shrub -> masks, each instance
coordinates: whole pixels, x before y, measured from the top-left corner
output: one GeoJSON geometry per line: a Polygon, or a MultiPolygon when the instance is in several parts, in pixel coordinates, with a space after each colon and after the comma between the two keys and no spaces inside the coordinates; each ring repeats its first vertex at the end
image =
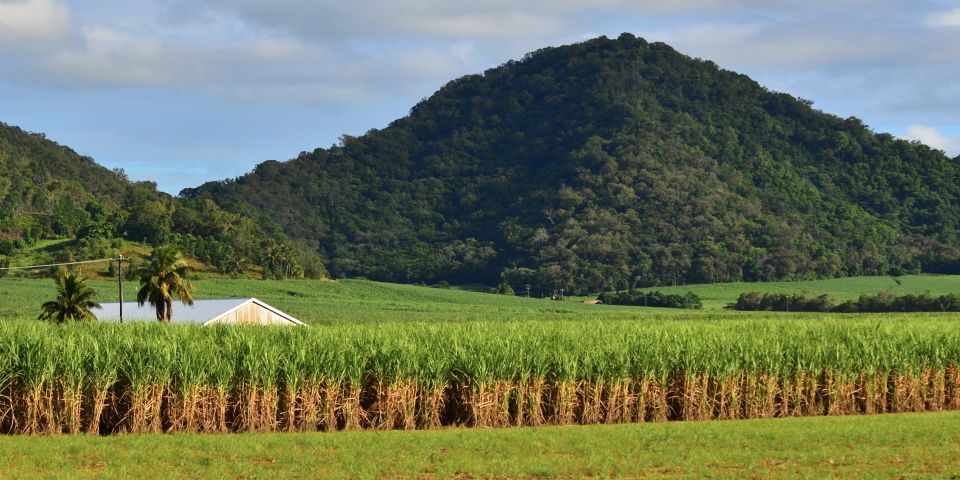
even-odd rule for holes
{"type": "Polygon", "coordinates": [[[698,309],[702,309],[702,302],[699,296],[693,292],[689,292],[685,295],[673,294],[667,294],[657,291],[650,292],[636,291],[626,291],[622,292],[609,292],[601,294],[597,299],[606,304],[671,308],[698,309]]]}
{"type": "Polygon", "coordinates": [[[911,294],[896,296],[887,292],[881,292],[873,295],[863,294],[858,299],[836,304],[833,298],[826,294],[815,297],[808,297],[796,294],[745,292],[740,294],[736,302],[728,305],[728,309],[747,311],[771,311],[859,313],[908,312],[960,312],[960,295],[950,294],[935,297],[927,293],[917,295],[911,294]]]}

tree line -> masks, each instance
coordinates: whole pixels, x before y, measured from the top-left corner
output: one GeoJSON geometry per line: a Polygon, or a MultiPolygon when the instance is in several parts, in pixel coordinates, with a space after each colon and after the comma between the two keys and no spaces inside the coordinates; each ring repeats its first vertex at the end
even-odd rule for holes
{"type": "Polygon", "coordinates": [[[849,300],[838,304],[834,298],[828,295],[810,296],[799,294],[747,292],[740,294],[736,302],[729,304],[726,308],[735,310],[748,311],[812,312],[855,313],[910,312],[960,312],[960,295],[950,294],[935,296],[928,293],[916,294],[895,295],[888,292],[880,292],[876,294],[863,294],[856,300],[849,300]]]}
{"type": "Polygon", "coordinates": [[[689,309],[702,309],[702,302],[700,297],[694,292],[688,292],[685,294],[670,294],[657,291],[648,292],[642,291],[625,291],[621,292],[605,292],[598,296],[598,300],[604,304],[615,305],[622,305],[689,309]]]}

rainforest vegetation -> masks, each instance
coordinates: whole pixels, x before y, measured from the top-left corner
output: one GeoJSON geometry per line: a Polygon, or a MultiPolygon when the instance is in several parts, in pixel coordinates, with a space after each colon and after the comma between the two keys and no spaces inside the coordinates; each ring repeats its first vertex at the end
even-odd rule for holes
{"type": "Polygon", "coordinates": [[[933,297],[930,293],[895,295],[888,292],[879,292],[875,294],[861,294],[858,299],[837,304],[834,298],[827,294],[812,296],[802,294],[745,292],[738,297],[737,301],[728,305],[728,309],[747,311],[824,312],[847,313],[920,312],[960,312],[960,295],[952,293],[933,297]]]}
{"type": "Polygon", "coordinates": [[[542,49],[489,70],[452,81],[390,125],[283,162],[266,161],[241,178],[211,182],[174,197],[157,191],[151,182],[134,182],[42,137],[3,125],[0,132],[0,255],[10,255],[45,237],[74,239],[58,256],[86,258],[110,247],[117,239],[178,245],[185,255],[203,260],[225,274],[257,268],[267,277],[323,276],[354,277],[405,283],[476,283],[578,293],[681,284],[960,272],[958,243],[960,162],[935,149],[874,132],[856,118],[840,118],[814,109],[810,101],[767,90],[749,78],[667,47],[625,34],[617,39],[600,38],[568,46],[542,49]]]}
{"type": "Polygon", "coordinates": [[[304,153],[287,162],[265,162],[243,177],[185,190],[181,195],[199,202],[210,198],[224,209],[276,221],[286,233],[322,253],[331,274],[401,282],[497,282],[571,291],[602,291],[642,286],[932,272],[958,272],[958,161],[923,145],[875,133],[856,118],[840,118],[814,109],[810,101],[767,90],[749,78],[677,52],[670,47],[624,34],[618,39],[600,38],[559,48],[545,48],[486,72],[456,79],[411,109],[410,115],[360,137],[343,137],[341,144],[304,153]]]}
{"type": "Polygon", "coordinates": [[[31,133],[0,123],[0,260],[6,265],[12,257],[45,239],[70,239],[61,248],[51,249],[35,260],[40,263],[61,262],[110,257],[124,240],[154,245],[173,242],[186,255],[210,264],[219,272],[229,274],[240,273],[256,265],[269,278],[318,277],[326,275],[322,261],[317,254],[290,241],[274,223],[221,209],[211,200],[176,198],[157,190],[154,182],[131,182],[122,170],[110,170],[66,147],[46,139],[42,134],[31,133]]]}
{"type": "Polygon", "coordinates": [[[602,304],[671,308],[698,309],[703,308],[701,299],[695,292],[688,292],[682,295],[678,294],[665,293],[657,291],[647,292],[632,290],[631,291],[615,292],[606,292],[600,295],[598,299],[602,304]]]}

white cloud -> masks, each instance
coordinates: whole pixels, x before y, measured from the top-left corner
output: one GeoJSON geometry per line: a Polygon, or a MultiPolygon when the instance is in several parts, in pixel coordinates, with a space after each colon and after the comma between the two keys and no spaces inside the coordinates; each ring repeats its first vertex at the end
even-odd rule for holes
{"type": "MultiPolygon", "coordinates": [[[[13,75],[14,80],[81,86],[145,86],[202,87],[221,93],[231,91],[294,92],[322,85],[327,92],[375,91],[385,96],[408,92],[402,88],[415,85],[418,99],[424,85],[438,86],[459,75],[477,72],[546,45],[556,45],[584,39],[589,31],[615,36],[621,32],[608,30],[602,25],[609,20],[650,40],[665,40],[682,52],[716,61],[723,66],[747,71],[756,66],[784,69],[847,68],[881,62],[945,63],[960,59],[960,49],[927,49],[931,43],[947,44],[954,39],[948,32],[929,32],[938,37],[913,40],[839,17],[830,22],[794,16],[796,7],[786,0],[491,0],[484,2],[461,0],[359,0],[347,3],[329,0],[140,0],[99,0],[97,9],[75,5],[79,16],[72,28],[69,10],[57,0],[0,0],[0,24],[17,23],[19,31],[74,32],[74,40],[45,55],[37,55],[5,73],[0,64],[0,77],[13,75]],[[125,13],[113,19],[104,13],[123,4],[125,13]],[[658,22],[679,14],[691,16],[684,22],[658,22]],[[631,25],[666,25],[651,31],[631,25]],[[779,16],[768,13],[775,10],[787,12],[779,16]],[[143,13],[152,5],[154,16],[143,13]],[[738,12],[751,12],[741,19],[738,12]]],[[[851,0],[838,8],[840,15],[869,0],[851,0]]],[[[0,41],[11,32],[0,28],[0,41]]],[[[816,6],[827,0],[808,0],[816,6]]]]}
{"type": "Polygon", "coordinates": [[[535,36],[551,34],[562,30],[563,24],[558,19],[545,16],[514,12],[505,13],[471,14],[454,14],[430,17],[410,16],[402,20],[404,25],[412,31],[421,34],[443,37],[479,37],[490,36],[494,37],[513,36],[535,36]]]}
{"type": "MultiPolygon", "coordinates": [[[[932,45],[949,45],[960,41],[960,36],[951,31],[927,31],[896,26],[878,28],[868,24],[861,24],[842,18],[829,20],[819,19],[799,19],[779,20],[764,18],[752,18],[747,21],[718,22],[708,21],[692,22],[664,28],[649,29],[640,33],[649,40],[662,40],[685,53],[712,60],[722,65],[780,68],[803,72],[813,69],[829,68],[839,71],[887,66],[924,65],[936,65],[943,68],[960,60],[960,48],[931,48],[932,45]]],[[[905,74],[910,70],[902,69],[905,74]]]]}
{"type": "Polygon", "coordinates": [[[941,150],[950,155],[955,155],[960,154],[960,138],[947,136],[934,127],[914,124],[907,129],[906,136],[907,139],[919,141],[933,148],[941,150]]]}
{"type": "Polygon", "coordinates": [[[72,22],[69,7],[54,0],[28,0],[6,1],[0,0],[0,47],[15,47],[20,49],[61,41],[69,37],[72,31],[72,22]]]}
{"type": "Polygon", "coordinates": [[[381,37],[396,35],[443,38],[488,37],[504,38],[535,37],[549,34],[568,33],[572,21],[582,14],[641,14],[660,15],[740,11],[747,7],[778,9],[791,6],[791,1],[781,0],[772,6],[768,0],[491,0],[484,1],[466,0],[358,0],[351,2],[331,0],[214,0],[163,0],[167,12],[164,16],[173,21],[208,19],[228,15],[254,25],[304,38],[341,40],[347,38],[381,37]]]}
{"type": "Polygon", "coordinates": [[[83,42],[71,48],[63,49],[56,55],[48,57],[43,64],[45,69],[70,79],[72,83],[96,85],[158,85],[174,82],[177,73],[162,62],[162,58],[165,54],[163,45],[158,41],[130,35],[119,31],[98,27],[88,27],[81,31],[83,42]]]}
{"type": "MultiPolygon", "coordinates": [[[[237,44],[226,44],[174,41],[154,36],[148,36],[100,26],[84,27],[80,33],[82,41],[71,47],[62,49],[55,55],[50,55],[41,64],[45,71],[67,79],[72,84],[95,86],[157,86],[168,87],[199,86],[228,83],[244,83],[255,77],[276,79],[278,72],[272,74],[266,67],[291,63],[310,54],[317,58],[317,48],[308,49],[296,42],[265,38],[259,38],[237,44]]],[[[294,66],[281,72],[298,71],[294,66]]]]}
{"type": "Polygon", "coordinates": [[[189,7],[177,4],[179,18],[185,17],[184,8],[192,8],[192,18],[233,16],[251,25],[303,38],[341,41],[345,39],[379,37],[398,35],[437,37],[505,37],[532,36],[554,33],[563,26],[557,17],[558,12],[567,11],[573,2],[557,2],[561,5],[545,4],[545,9],[536,10],[527,5],[500,0],[468,3],[434,0],[370,0],[355,2],[291,0],[275,0],[269,3],[256,0],[198,0],[189,7]]]}
{"type": "Polygon", "coordinates": [[[952,10],[934,13],[928,17],[928,25],[934,27],[960,27],[960,8],[952,10]]]}
{"type": "MultiPolygon", "coordinates": [[[[326,45],[305,42],[294,37],[265,34],[253,35],[239,39],[200,42],[90,25],[79,30],[77,43],[33,61],[32,69],[22,69],[11,79],[24,83],[64,89],[146,87],[187,92],[203,92],[248,102],[281,102],[323,104],[354,102],[370,102],[395,95],[399,91],[418,91],[422,97],[463,71],[477,68],[464,66],[474,52],[469,43],[458,44],[453,47],[426,45],[401,46],[365,52],[339,45],[326,45]]],[[[0,80],[4,70],[0,63],[0,80]]]]}
{"type": "Polygon", "coordinates": [[[755,16],[766,20],[813,17],[817,20],[850,16],[855,27],[870,22],[862,20],[864,10],[896,10],[902,0],[807,0],[803,2],[792,0],[450,0],[356,0],[349,2],[334,0],[184,0],[159,0],[166,10],[164,17],[172,22],[212,20],[226,16],[260,27],[304,38],[329,41],[357,38],[379,38],[401,35],[419,38],[442,38],[489,37],[514,39],[562,33],[567,39],[590,29],[576,27],[585,21],[604,15],[627,30],[639,19],[670,21],[679,16],[708,21],[735,16],[755,16]]]}
{"type": "Polygon", "coordinates": [[[450,47],[450,51],[455,58],[456,58],[465,66],[474,68],[478,66],[477,57],[477,45],[473,42],[458,42],[450,47]]]}

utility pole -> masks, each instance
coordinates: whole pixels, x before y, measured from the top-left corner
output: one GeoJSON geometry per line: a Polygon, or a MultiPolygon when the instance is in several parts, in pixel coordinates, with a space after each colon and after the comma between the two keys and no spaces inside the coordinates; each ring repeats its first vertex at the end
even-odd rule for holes
{"type": "Polygon", "coordinates": [[[530,298],[530,292],[531,286],[530,284],[526,284],[525,287],[526,293],[526,297],[529,298],[530,298]]]}
{"type": "Polygon", "coordinates": [[[122,278],[123,280],[122,271],[122,265],[123,257],[121,253],[117,259],[118,267],[117,271],[118,273],[118,278],[119,300],[119,307],[120,325],[123,321],[123,293],[122,278]]]}

